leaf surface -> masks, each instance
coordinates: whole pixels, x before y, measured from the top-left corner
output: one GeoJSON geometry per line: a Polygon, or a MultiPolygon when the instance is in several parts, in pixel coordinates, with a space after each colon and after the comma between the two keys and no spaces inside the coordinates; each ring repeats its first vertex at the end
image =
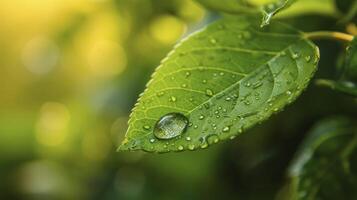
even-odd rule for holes
{"type": "Polygon", "coordinates": [[[260,28],[260,18],[245,16],[239,17],[222,19],[210,25],[206,28],[192,35],[177,45],[173,51],[165,58],[157,69],[135,107],[130,117],[128,130],[124,141],[119,150],[141,150],[153,152],[163,152],[189,150],[205,148],[209,145],[223,140],[232,139],[254,125],[261,122],[296,99],[307,85],[315,72],[319,57],[318,49],[315,45],[305,38],[303,34],[284,24],[276,22],[265,28],[260,28]],[[158,127],[163,130],[171,130],[176,137],[171,139],[158,139],[155,135],[158,131],[158,127]],[[185,130],[182,125],[185,120],[176,121],[172,119],[181,119],[187,117],[188,125],[185,130]],[[163,116],[174,124],[162,123],[163,116]],[[182,134],[177,135],[177,130],[184,130],[182,134]],[[163,125],[168,126],[163,129],[163,125]]]}
{"type": "Polygon", "coordinates": [[[294,200],[299,200],[322,199],[326,200],[345,199],[354,199],[357,195],[357,132],[356,127],[353,126],[353,122],[343,117],[335,117],[321,121],[310,133],[301,147],[295,159],[290,168],[288,176],[290,181],[283,191],[280,195],[279,199],[294,200]]]}

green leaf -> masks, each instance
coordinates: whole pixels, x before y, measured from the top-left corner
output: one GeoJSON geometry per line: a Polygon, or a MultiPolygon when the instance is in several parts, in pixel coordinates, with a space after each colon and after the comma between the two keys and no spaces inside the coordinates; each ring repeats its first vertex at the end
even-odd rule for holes
{"type": "Polygon", "coordinates": [[[357,97],[357,38],[355,37],[351,42],[348,48],[347,49],[347,53],[345,61],[342,67],[342,72],[340,79],[337,81],[322,79],[317,81],[317,84],[322,86],[326,86],[334,90],[350,95],[357,97]]]}
{"type": "Polygon", "coordinates": [[[242,13],[246,13],[261,12],[263,16],[262,18],[261,27],[265,26],[269,24],[272,17],[279,12],[284,9],[288,7],[297,0],[278,0],[268,3],[264,3],[267,1],[259,0],[261,1],[247,0],[224,0],[220,1],[214,0],[195,0],[208,8],[213,10],[225,12],[233,14],[242,13]]]}
{"type": "Polygon", "coordinates": [[[264,26],[269,24],[272,17],[279,12],[284,9],[288,7],[293,4],[296,0],[278,0],[278,1],[264,5],[262,8],[263,17],[261,26],[264,26]]]}
{"type": "Polygon", "coordinates": [[[288,172],[289,183],[280,194],[278,199],[295,200],[299,200],[322,199],[326,200],[345,199],[354,199],[357,195],[357,132],[356,127],[353,127],[354,122],[342,117],[334,117],[322,121],[316,125],[308,136],[298,152],[288,172]]]}
{"type": "Polygon", "coordinates": [[[129,128],[120,150],[142,150],[156,152],[180,151],[190,149],[205,148],[210,144],[216,143],[222,140],[232,139],[246,130],[268,118],[296,98],[307,85],[314,73],[319,59],[318,48],[311,42],[305,38],[303,34],[284,24],[276,22],[265,28],[260,28],[260,18],[249,16],[240,16],[233,18],[225,18],[214,23],[184,40],[162,61],[135,107],[129,121],[129,128]],[[158,139],[166,129],[171,134],[165,139],[158,139]],[[184,128],[185,119],[181,116],[187,117],[189,126],[184,128]],[[175,112],[174,116],[167,114],[175,112]]]}

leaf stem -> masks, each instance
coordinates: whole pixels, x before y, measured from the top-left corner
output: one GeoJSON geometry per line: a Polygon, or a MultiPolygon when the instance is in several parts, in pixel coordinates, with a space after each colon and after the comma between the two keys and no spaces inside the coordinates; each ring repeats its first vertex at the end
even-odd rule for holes
{"type": "Polygon", "coordinates": [[[322,39],[329,39],[336,40],[344,42],[350,42],[353,40],[354,36],[349,34],[340,32],[326,31],[318,31],[314,32],[311,32],[305,33],[305,37],[309,39],[315,40],[322,39]]]}

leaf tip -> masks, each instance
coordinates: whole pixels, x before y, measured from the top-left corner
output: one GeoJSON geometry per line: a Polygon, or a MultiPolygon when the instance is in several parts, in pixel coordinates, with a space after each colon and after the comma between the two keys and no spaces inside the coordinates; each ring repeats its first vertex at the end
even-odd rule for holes
{"type": "Polygon", "coordinates": [[[118,147],[116,151],[119,152],[130,151],[134,149],[135,148],[135,144],[132,142],[130,142],[126,137],[118,147]]]}

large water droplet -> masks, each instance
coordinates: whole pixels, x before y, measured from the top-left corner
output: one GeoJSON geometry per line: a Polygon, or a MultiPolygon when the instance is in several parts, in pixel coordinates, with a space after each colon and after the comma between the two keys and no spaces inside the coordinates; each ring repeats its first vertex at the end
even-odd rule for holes
{"type": "Polygon", "coordinates": [[[182,134],[186,129],[188,125],[188,119],[183,115],[179,113],[170,113],[165,115],[159,119],[155,126],[154,133],[155,136],[160,139],[170,139],[178,136],[182,134]]]}

